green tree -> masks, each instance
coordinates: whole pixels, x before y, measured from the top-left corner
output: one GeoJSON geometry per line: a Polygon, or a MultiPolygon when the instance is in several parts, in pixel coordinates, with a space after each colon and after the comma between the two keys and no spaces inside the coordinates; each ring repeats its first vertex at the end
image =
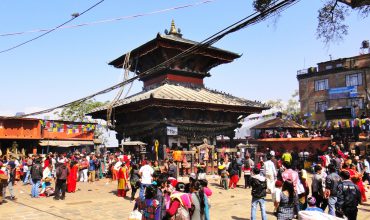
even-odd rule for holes
{"type": "Polygon", "coordinates": [[[265,103],[268,105],[272,107],[273,108],[277,109],[279,111],[283,111],[284,107],[284,102],[283,104],[282,99],[277,99],[275,100],[269,100],[265,103]]]}
{"type": "Polygon", "coordinates": [[[298,90],[295,90],[291,97],[288,101],[287,103],[283,103],[282,99],[270,100],[266,102],[266,104],[285,114],[297,116],[300,114],[300,107],[298,99],[298,90]]]}
{"type": "MultiPolygon", "coordinates": [[[[323,40],[323,42],[327,44],[332,41],[342,40],[345,35],[347,35],[349,26],[345,23],[346,17],[352,12],[358,12],[361,17],[366,18],[370,13],[370,0],[322,0],[323,4],[322,8],[319,9],[318,14],[318,22],[317,29],[316,33],[318,38],[323,40]]],[[[277,2],[279,0],[254,0],[253,5],[256,11],[262,12],[277,2]]]]}
{"type": "Polygon", "coordinates": [[[61,120],[70,121],[79,121],[83,122],[84,121],[88,121],[88,119],[85,115],[90,112],[94,109],[105,105],[109,103],[108,101],[106,102],[101,102],[94,100],[87,100],[87,101],[75,103],[69,106],[62,109],[61,112],[57,112],[53,113],[56,114],[61,120]]]}
{"type": "Polygon", "coordinates": [[[292,94],[290,99],[289,99],[285,110],[287,114],[295,115],[296,116],[300,114],[300,106],[298,98],[299,96],[298,90],[295,90],[293,94],[292,94]]]}

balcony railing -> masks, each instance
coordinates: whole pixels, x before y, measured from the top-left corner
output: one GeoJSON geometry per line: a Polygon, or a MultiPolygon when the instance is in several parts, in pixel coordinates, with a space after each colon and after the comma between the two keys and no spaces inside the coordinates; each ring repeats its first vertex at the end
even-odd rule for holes
{"type": "Polygon", "coordinates": [[[310,67],[310,68],[298,70],[297,73],[297,75],[301,75],[313,73],[317,73],[317,67],[310,67]]]}
{"type": "Polygon", "coordinates": [[[309,74],[308,73],[308,69],[302,69],[297,71],[297,75],[309,74]]]}

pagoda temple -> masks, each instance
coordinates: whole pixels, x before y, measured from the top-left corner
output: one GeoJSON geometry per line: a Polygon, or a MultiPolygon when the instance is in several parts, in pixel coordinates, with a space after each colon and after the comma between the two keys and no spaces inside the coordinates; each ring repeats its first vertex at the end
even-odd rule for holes
{"type": "MultiPolygon", "coordinates": [[[[172,21],[171,28],[163,34],[158,33],[155,38],[131,51],[129,60],[131,64],[130,71],[139,75],[139,79],[143,82],[144,86],[142,91],[119,101],[115,103],[111,120],[115,122],[118,140],[129,137],[133,140],[139,140],[152,145],[154,140],[159,140],[160,145],[172,146],[177,145],[189,146],[190,143],[202,143],[204,138],[213,141],[219,134],[234,137],[234,130],[240,126],[239,121],[243,118],[253,113],[259,113],[269,107],[259,102],[248,100],[206,88],[204,84],[204,78],[211,76],[209,72],[212,68],[225,63],[229,63],[241,56],[238,54],[210,46],[195,51],[191,55],[174,62],[168,66],[150,74],[141,74],[199,43],[194,41],[183,38],[180,30],[175,27],[174,21],[172,21]]],[[[90,115],[94,118],[107,119],[107,106],[95,109],[90,115]]],[[[117,68],[122,68],[127,55],[125,54],[108,63],[117,68]]]]}

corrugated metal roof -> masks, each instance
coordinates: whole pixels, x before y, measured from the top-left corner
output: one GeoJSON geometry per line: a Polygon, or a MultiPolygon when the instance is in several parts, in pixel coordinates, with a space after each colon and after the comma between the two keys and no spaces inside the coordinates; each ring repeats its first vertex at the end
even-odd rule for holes
{"type": "MultiPolygon", "coordinates": [[[[180,85],[164,84],[160,86],[151,90],[141,92],[133,95],[124,99],[119,100],[114,107],[122,106],[127,104],[144,100],[151,98],[158,99],[171,100],[186,101],[204,103],[211,104],[215,104],[235,106],[243,106],[254,107],[267,108],[267,106],[259,102],[247,100],[242,98],[240,98],[227,94],[211,90],[204,88],[195,88],[187,87],[180,85]]],[[[94,110],[93,112],[101,111],[106,109],[106,106],[103,106],[94,110]]]]}
{"type": "Polygon", "coordinates": [[[94,142],[92,141],[64,141],[46,140],[41,140],[39,143],[40,146],[47,146],[64,147],[82,146],[85,145],[94,145],[94,142]]]}
{"type": "Polygon", "coordinates": [[[142,146],[147,145],[147,144],[140,141],[125,141],[127,142],[123,142],[123,146],[142,146]]]}

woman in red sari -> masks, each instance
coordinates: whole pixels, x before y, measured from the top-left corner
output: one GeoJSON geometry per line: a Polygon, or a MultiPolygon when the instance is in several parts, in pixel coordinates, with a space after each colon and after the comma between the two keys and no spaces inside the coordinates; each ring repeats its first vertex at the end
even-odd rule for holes
{"type": "Polygon", "coordinates": [[[359,173],[356,168],[356,165],[352,164],[351,163],[350,169],[353,171],[349,173],[355,175],[350,175],[352,182],[356,184],[361,192],[362,202],[367,202],[366,191],[362,180],[363,174],[359,173]]]}
{"type": "Polygon", "coordinates": [[[67,192],[70,193],[74,193],[76,190],[77,177],[78,171],[78,164],[74,161],[73,160],[70,164],[70,170],[69,174],[67,178],[67,192]]]}

